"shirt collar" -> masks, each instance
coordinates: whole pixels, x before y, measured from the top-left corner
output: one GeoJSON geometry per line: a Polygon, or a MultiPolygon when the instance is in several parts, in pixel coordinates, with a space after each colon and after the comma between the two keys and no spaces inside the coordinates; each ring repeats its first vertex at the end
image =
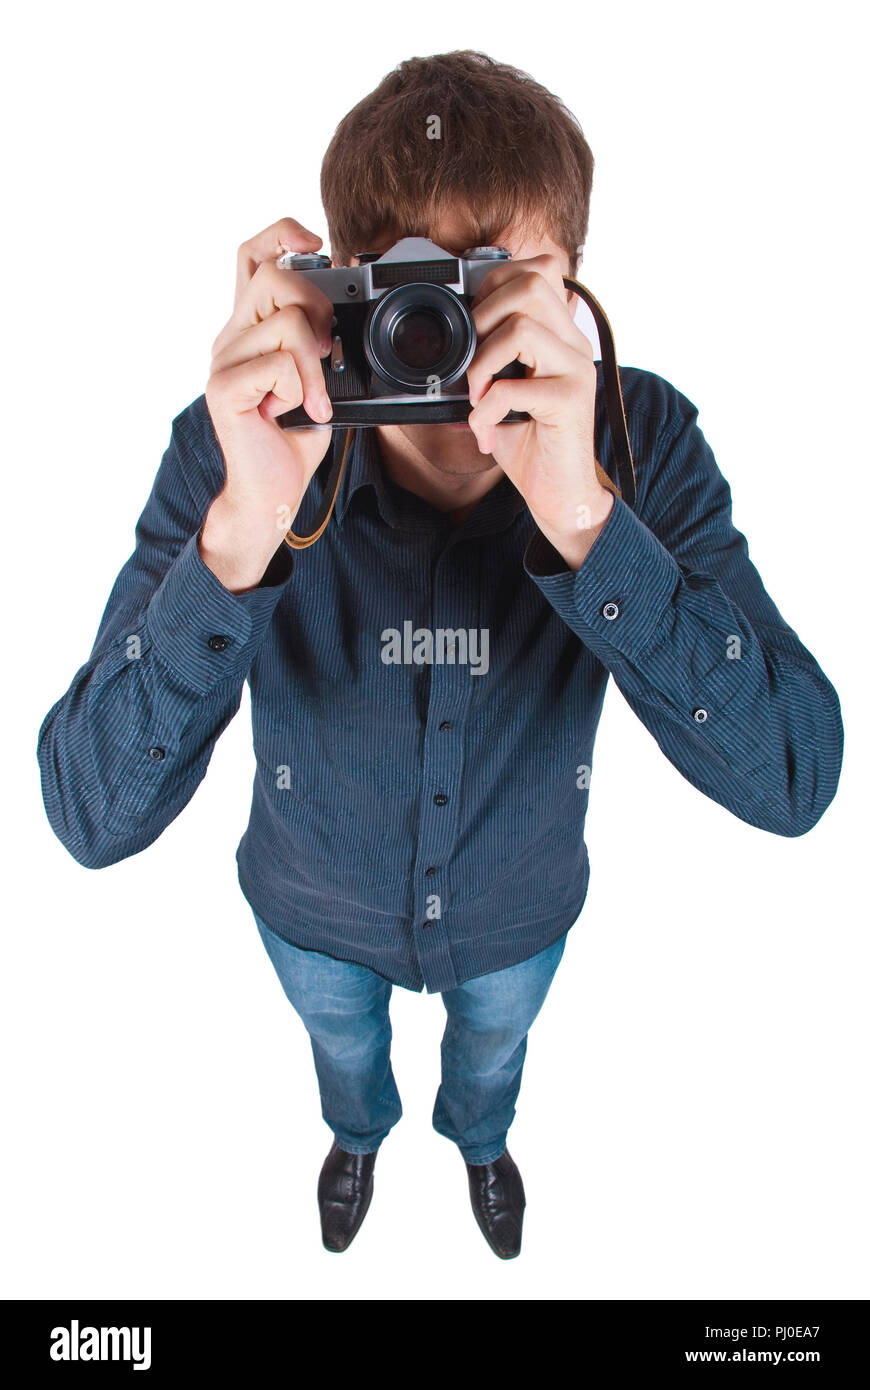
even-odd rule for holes
{"type": "MultiPolygon", "coordinates": [[[[354,496],[366,488],[373,489],[381,516],[386,523],[395,528],[414,531],[451,531],[459,528],[448,516],[417,495],[399,486],[386,473],[382,466],[375,428],[357,428],[351,445],[334,511],[335,521],[342,526],[354,496]]],[[[493,488],[483,496],[461,526],[466,536],[505,530],[525,507],[524,499],[507,477],[503,476],[493,488]]],[[[345,430],[334,430],[332,448],[344,448],[345,430]]]]}

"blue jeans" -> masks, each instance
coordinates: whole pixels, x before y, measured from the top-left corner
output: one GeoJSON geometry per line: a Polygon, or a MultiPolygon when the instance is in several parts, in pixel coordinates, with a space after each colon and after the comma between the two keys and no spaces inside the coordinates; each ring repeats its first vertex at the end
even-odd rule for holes
{"type": "MultiPolygon", "coordinates": [[[[286,943],[254,912],[260,935],[284,990],[309,1032],[321,1098],[322,1115],[340,1148],[357,1154],[374,1152],[403,1113],[390,1059],[392,1031],[388,1008],[393,984],[365,967],[286,943]]],[[[543,1003],[566,944],[567,935],[522,963],[481,976],[441,993],[448,1017],[441,1044],[441,1079],[432,1116],[433,1128],[456,1144],[468,1164],[491,1163],[504,1152],[520,1086],[529,1029],[543,1003]]]]}

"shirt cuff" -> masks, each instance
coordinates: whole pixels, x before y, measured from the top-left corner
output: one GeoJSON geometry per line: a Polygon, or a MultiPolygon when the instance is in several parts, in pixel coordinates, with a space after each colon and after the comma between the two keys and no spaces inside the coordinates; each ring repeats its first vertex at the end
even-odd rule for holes
{"type": "Polygon", "coordinates": [[[184,683],[199,695],[206,695],[216,684],[234,675],[244,679],[282,592],[282,584],[266,585],[266,574],[258,587],[236,596],[224,587],[199,554],[198,533],[189,538],[150,601],[147,617],[148,630],[155,652],[184,683]]]}
{"type": "Polygon", "coordinates": [[[636,663],[650,646],[681,580],[681,569],[669,552],[619,495],[614,495],[614,505],[578,571],[574,572],[537,528],[524,552],[524,569],[555,609],[605,664],[614,651],[636,663]]]}

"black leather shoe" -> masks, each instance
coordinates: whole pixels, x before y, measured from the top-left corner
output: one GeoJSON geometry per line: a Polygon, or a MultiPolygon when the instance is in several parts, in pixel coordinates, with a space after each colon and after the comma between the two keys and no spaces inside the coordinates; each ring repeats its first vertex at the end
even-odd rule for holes
{"type": "Polygon", "coordinates": [[[346,1152],[334,1142],[323,1164],[318,1183],[318,1194],[323,1242],[326,1249],[335,1252],[341,1252],[347,1249],[361,1225],[370,1205],[373,1189],[373,1171],[376,1153],[356,1154],[346,1152]]]}
{"type": "Polygon", "coordinates": [[[472,1208],[479,1227],[493,1251],[502,1259],[512,1258],[520,1254],[523,1216],[526,1201],[520,1172],[507,1150],[494,1162],[481,1165],[466,1164],[468,1174],[472,1208]]]}

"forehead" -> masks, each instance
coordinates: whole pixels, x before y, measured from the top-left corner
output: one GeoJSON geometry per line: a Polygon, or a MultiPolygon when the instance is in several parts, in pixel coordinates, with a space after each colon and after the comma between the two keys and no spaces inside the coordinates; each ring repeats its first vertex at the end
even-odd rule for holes
{"type": "MultiPolygon", "coordinates": [[[[458,255],[476,243],[477,233],[470,220],[461,213],[451,209],[443,212],[427,228],[428,237],[446,250],[458,255]]],[[[525,259],[542,254],[550,254],[556,256],[564,266],[566,273],[569,265],[567,253],[547,236],[542,237],[530,235],[519,226],[508,226],[499,233],[496,239],[497,243],[509,251],[513,259],[525,259]]],[[[385,236],[376,239],[378,243],[367,249],[383,253],[394,243],[395,237],[385,236]]]]}

